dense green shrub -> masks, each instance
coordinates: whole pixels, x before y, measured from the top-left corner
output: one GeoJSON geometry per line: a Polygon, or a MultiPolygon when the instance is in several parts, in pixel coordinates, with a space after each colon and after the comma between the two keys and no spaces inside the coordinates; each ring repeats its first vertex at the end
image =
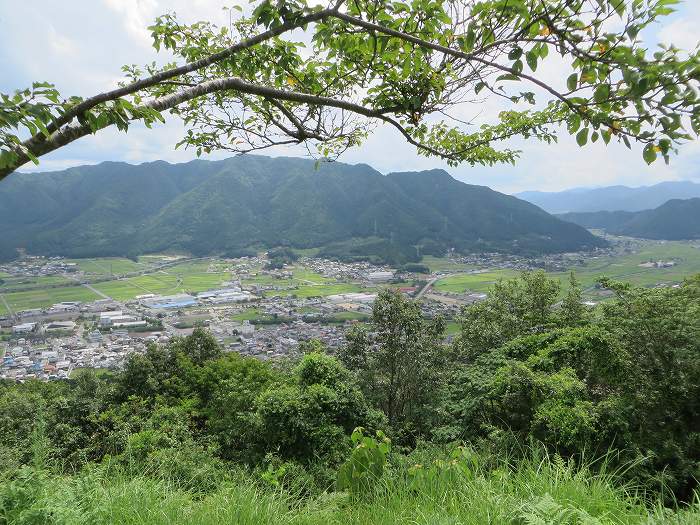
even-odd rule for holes
{"type": "MultiPolygon", "coordinates": [[[[582,306],[575,282],[561,303],[557,285],[540,274],[526,274],[513,282],[498,283],[487,300],[463,310],[462,330],[453,346],[445,343],[442,319],[425,320],[417,304],[390,290],[379,294],[369,323],[352,331],[336,359],[321,345],[307,342],[300,358],[271,363],[224,353],[213,338],[203,330],[131,357],[120,373],[81,372],[67,382],[0,382],[0,523],[98,523],[122,518],[138,522],[126,505],[132,503],[154,521],[184,522],[205,510],[198,502],[206,500],[220,507],[221,516],[237,516],[230,506],[246,497],[285,516],[298,511],[301,521],[341,523],[390,522],[389,509],[396,520],[451,513],[465,522],[489,515],[511,522],[584,522],[610,515],[613,522],[692,521],[698,510],[677,514],[649,514],[639,501],[614,486],[630,482],[650,501],[693,503],[697,497],[700,459],[700,276],[676,288],[640,289],[603,280],[616,297],[592,311],[582,306]],[[351,492],[357,509],[351,513],[329,495],[341,465],[341,487],[351,492]],[[381,429],[396,445],[391,453],[370,437],[381,429]],[[576,497],[572,500],[558,484],[562,479],[576,497]],[[353,437],[354,428],[367,427],[367,435],[353,437]],[[387,499],[388,507],[373,506],[378,497],[387,499]],[[481,501],[465,488],[486,493],[481,501]],[[469,445],[455,452],[454,441],[469,445]],[[184,505],[188,509],[182,516],[174,510],[184,505]],[[611,479],[606,468],[621,472],[611,479]],[[104,514],[103,501],[115,513],[104,514]],[[144,509],[162,509],[163,516],[144,509]]],[[[249,504],[241,509],[251,519],[268,519],[266,512],[249,504]]]]}

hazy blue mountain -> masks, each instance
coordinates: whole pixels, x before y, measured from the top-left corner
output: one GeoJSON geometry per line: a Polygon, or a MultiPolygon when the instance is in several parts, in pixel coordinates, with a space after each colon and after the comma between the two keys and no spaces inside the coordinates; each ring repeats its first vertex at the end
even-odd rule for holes
{"type": "Polygon", "coordinates": [[[174,165],[160,161],[136,166],[111,162],[50,173],[34,174],[14,174],[0,185],[0,221],[7,233],[0,238],[0,254],[14,253],[18,247],[37,254],[79,256],[133,255],[164,250],[179,250],[199,254],[241,254],[256,248],[283,245],[302,248],[323,247],[322,253],[330,256],[375,258],[400,262],[416,258],[416,252],[441,254],[450,247],[461,251],[490,250],[524,253],[568,251],[604,245],[604,241],[578,226],[558,219],[529,203],[481,186],[465,185],[441,170],[383,175],[366,165],[351,165],[294,158],[276,158],[248,155],[215,162],[201,160],[174,165]]]}
{"type": "Polygon", "coordinates": [[[690,199],[673,199],[654,209],[635,212],[618,211],[614,212],[607,212],[569,213],[558,216],[563,219],[587,228],[599,228],[613,234],[643,238],[675,240],[694,239],[700,239],[700,197],[690,199]]]}
{"type": "Polygon", "coordinates": [[[579,188],[558,192],[549,192],[529,191],[516,194],[515,196],[532,203],[551,213],[614,211],[641,211],[655,208],[672,199],[683,199],[700,197],[700,184],[689,181],[669,181],[650,186],[632,188],[624,186],[614,186],[590,189],[579,188]]]}

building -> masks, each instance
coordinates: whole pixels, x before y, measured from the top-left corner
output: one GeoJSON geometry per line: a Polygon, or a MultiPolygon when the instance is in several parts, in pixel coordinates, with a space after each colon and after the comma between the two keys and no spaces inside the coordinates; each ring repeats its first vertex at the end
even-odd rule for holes
{"type": "Polygon", "coordinates": [[[372,272],[368,272],[367,279],[372,282],[385,282],[389,281],[394,278],[394,273],[390,271],[376,271],[372,272]]]}
{"type": "Polygon", "coordinates": [[[114,328],[125,328],[129,329],[140,328],[147,326],[147,322],[143,320],[136,320],[135,318],[128,316],[124,316],[125,319],[128,318],[128,320],[114,320],[112,326],[114,328]]]}
{"type": "Polygon", "coordinates": [[[95,331],[90,332],[87,337],[88,341],[92,343],[99,343],[101,342],[103,337],[101,333],[97,330],[93,330],[95,331]]]}
{"type": "Polygon", "coordinates": [[[235,327],[235,328],[239,333],[239,334],[244,336],[248,336],[252,335],[255,331],[255,326],[248,321],[246,320],[240,325],[235,327]]]}
{"type": "Polygon", "coordinates": [[[162,309],[181,308],[196,305],[196,298],[187,294],[178,294],[171,296],[158,296],[141,301],[143,305],[153,309],[162,309]]]}
{"type": "Polygon", "coordinates": [[[36,329],[37,323],[24,323],[12,326],[13,333],[16,334],[31,333],[36,329]]]}
{"type": "Polygon", "coordinates": [[[63,331],[73,331],[76,327],[76,323],[72,321],[54,321],[45,326],[44,329],[46,332],[63,331]]]}
{"type": "Polygon", "coordinates": [[[326,298],[329,302],[337,304],[342,303],[349,303],[372,304],[376,298],[376,294],[358,293],[348,293],[342,294],[331,295],[326,298]]]}
{"type": "Polygon", "coordinates": [[[124,317],[122,310],[116,310],[114,311],[104,311],[99,313],[99,319],[98,323],[100,327],[110,327],[114,323],[115,319],[119,319],[124,317]]]}

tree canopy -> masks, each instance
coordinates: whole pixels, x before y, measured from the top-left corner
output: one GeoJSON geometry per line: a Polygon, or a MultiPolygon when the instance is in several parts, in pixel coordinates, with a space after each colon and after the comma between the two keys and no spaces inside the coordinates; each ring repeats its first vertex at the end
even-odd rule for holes
{"type": "Polygon", "coordinates": [[[396,0],[335,0],[327,5],[309,5],[303,0],[259,1],[250,15],[238,13],[227,28],[205,21],[183,25],[174,14],[162,15],[151,27],[154,48],[172,53],[178,60],[164,65],[124,66],[125,79],[118,88],[86,98],[62,95],[50,82],[37,82],[12,94],[0,94],[0,180],[26,163],[111,125],[125,131],[136,121],[151,127],[168,112],[183,119],[188,128],[178,146],[193,147],[198,154],[219,150],[246,152],[281,144],[306,144],[313,155],[333,158],[365,139],[378,122],[392,126],[423,155],[439,157],[451,164],[514,162],[520,152],[497,144],[515,136],[553,142],[558,126],[564,125],[580,145],[600,140],[639,144],[648,163],[668,155],[700,129],[700,106],[697,93],[700,70],[700,51],[684,52],[671,45],[650,51],[639,34],[673,10],[676,0],[415,0],[409,3],[396,0]],[[472,116],[488,99],[500,100],[501,111],[493,121],[481,125],[472,116]],[[551,63],[564,73],[552,80],[543,63],[551,63]]]}

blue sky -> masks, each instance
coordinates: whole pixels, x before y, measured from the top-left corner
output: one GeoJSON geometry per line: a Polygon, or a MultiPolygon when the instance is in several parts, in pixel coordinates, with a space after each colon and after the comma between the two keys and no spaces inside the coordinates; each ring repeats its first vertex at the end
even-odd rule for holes
{"type": "MultiPolygon", "coordinates": [[[[38,80],[53,81],[65,95],[73,94],[87,96],[112,87],[120,80],[120,67],[124,64],[143,64],[155,60],[168,60],[152,51],[147,27],[158,14],[174,10],[187,21],[206,19],[226,23],[227,17],[220,7],[232,4],[221,0],[57,0],[0,0],[0,92],[10,92],[38,80]]],[[[523,152],[517,166],[467,167],[448,168],[438,160],[421,157],[393,130],[380,127],[362,146],[345,153],[341,161],[353,163],[364,162],[383,172],[425,169],[444,167],[458,179],[508,192],[530,189],[557,190],[573,187],[623,184],[635,186],[651,184],[663,180],[700,180],[700,141],[686,145],[667,167],[659,162],[649,167],[643,162],[639,151],[630,152],[620,145],[605,147],[600,143],[580,149],[566,133],[562,133],[558,144],[549,146],[531,141],[511,144],[523,152]]],[[[170,122],[151,131],[135,127],[126,134],[111,130],[81,140],[42,159],[41,170],[51,170],[109,160],[119,160],[134,163],[163,159],[172,162],[183,162],[195,157],[193,152],[173,149],[183,130],[179,121],[170,122]]],[[[682,48],[694,48],[698,43],[697,29],[700,24],[700,0],[687,0],[682,7],[647,36],[649,43],[672,42],[682,48]]],[[[301,150],[275,149],[266,153],[273,155],[302,155],[301,150]]],[[[208,158],[216,159],[231,155],[217,152],[208,158]]]]}

